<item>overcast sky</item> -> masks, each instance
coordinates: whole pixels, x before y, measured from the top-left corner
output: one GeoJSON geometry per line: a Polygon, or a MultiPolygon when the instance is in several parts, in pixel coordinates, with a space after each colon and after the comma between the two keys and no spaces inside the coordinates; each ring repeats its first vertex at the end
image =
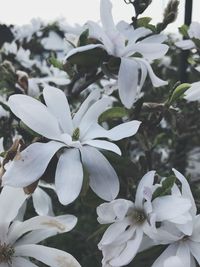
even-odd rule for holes
{"type": "MultiPolygon", "coordinates": [[[[99,6],[100,0],[1,0],[3,4],[1,4],[0,13],[0,22],[10,24],[20,24],[18,25],[26,24],[30,22],[31,18],[35,18],[39,17],[47,21],[52,20],[60,16],[65,17],[67,22],[71,24],[77,23],[84,24],[88,20],[99,21],[99,6]]],[[[123,0],[112,0],[113,6],[113,15],[116,22],[122,19],[128,21],[129,21],[132,15],[133,7],[130,5],[126,5],[123,0]]],[[[152,5],[148,8],[144,14],[145,16],[149,16],[153,18],[153,22],[157,22],[161,20],[163,11],[166,4],[167,4],[168,0],[153,0],[152,5]]],[[[183,13],[185,0],[180,0],[180,10],[177,22],[172,25],[168,28],[168,31],[176,31],[177,27],[183,25],[183,13]]],[[[193,21],[200,21],[199,10],[200,12],[200,0],[194,0],[193,17],[193,21]]]]}

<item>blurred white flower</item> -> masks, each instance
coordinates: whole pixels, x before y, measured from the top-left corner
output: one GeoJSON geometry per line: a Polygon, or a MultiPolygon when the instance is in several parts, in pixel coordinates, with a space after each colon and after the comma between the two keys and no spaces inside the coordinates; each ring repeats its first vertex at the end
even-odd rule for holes
{"type": "Polygon", "coordinates": [[[60,90],[54,87],[48,86],[43,91],[43,95],[46,105],[28,96],[22,95],[14,95],[9,98],[8,104],[13,113],[25,123],[30,129],[51,140],[46,143],[41,143],[37,142],[30,145],[13,160],[3,176],[3,183],[17,187],[23,187],[28,185],[39,179],[44,172],[55,153],[60,151],[55,178],[55,188],[61,204],[68,204],[77,198],[82,187],[83,177],[83,173],[82,162],[88,172],[90,180],[90,186],[97,195],[104,199],[109,201],[114,199],[117,195],[119,191],[119,183],[117,175],[113,168],[104,156],[97,149],[109,150],[121,155],[121,151],[117,145],[109,141],[101,140],[101,138],[106,138],[115,141],[134,135],[137,131],[141,122],[135,120],[123,123],[109,130],[107,130],[98,124],[98,118],[106,109],[112,105],[112,101],[108,96],[99,100],[100,96],[99,90],[93,91],[83,103],[72,119],[68,102],[64,93],[60,90]]]}
{"type": "Polygon", "coordinates": [[[190,88],[184,93],[184,99],[186,99],[188,101],[200,101],[200,82],[194,82],[196,83],[192,83],[190,88]]]}
{"type": "Polygon", "coordinates": [[[138,40],[152,34],[151,30],[142,27],[135,29],[129,24],[123,21],[122,21],[115,27],[111,12],[112,6],[110,0],[101,0],[100,5],[100,14],[102,25],[102,29],[96,22],[89,21],[87,24],[89,28],[89,36],[100,41],[103,44],[89,45],[80,47],[70,50],[65,60],[66,60],[71,56],[79,52],[89,50],[98,47],[106,50],[108,54],[120,58],[121,60],[118,76],[118,83],[119,95],[122,102],[127,108],[131,108],[136,99],[138,92],[142,87],[148,73],[153,84],[156,87],[162,86],[168,83],[158,78],[154,73],[149,63],[156,59],[161,58],[165,55],[168,49],[168,46],[161,43],[166,40],[165,36],[159,34],[157,35],[152,35],[140,41],[138,40]],[[138,52],[142,57],[136,55],[138,52]],[[141,76],[138,74],[141,70],[141,76]]]}
{"type": "Polygon", "coordinates": [[[145,234],[154,240],[154,235],[157,236],[156,222],[161,222],[166,221],[170,223],[177,223],[181,225],[188,222],[191,218],[188,213],[188,212],[191,207],[190,199],[186,198],[182,195],[174,194],[152,198],[154,192],[160,185],[154,185],[154,179],[155,171],[150,171],[141,179],[136,192],[135,203],[127,200],[121,199],[114,200],[109,203],[104,203],[97,208],[98,220],[101,224],[111,224],[107,229],[102,238],[98,246],[100,250],[102,250],[103,255],[102,266],[124,266],[131,262],[141,247],[142,240],[145,234]]]}
{"type": "Polygon", "coordinates": [[[49,237],[60,233],[64,233],[70,231],[76,224],[77,220],[75,216],[69,215],[65,215],[56,217],[44,216],[37,216],[29,219],[23,222],[15,220],[19,210],[25,201],[27,197],[22,189],[8,187],[4,187],[0,195],[0,266],[5,267],[16,267],[21,266],[32,267],[37,265],[31,262],[28,257],[33,258],[51,267],[62,267],[64,263],[65,266],[80,267],[80,265],[73,256],[66,252],[56,249],[36,244],[49,237]]]}
{"type": "MultiPolygon", "coordinates": [[[[200,41],[200,23],[198,22],[192,22],[189,27],[188,32],[189,38],[194,39],[192,38],[199,39],[200,41]]],[[[191,49],[196,47],[195,42],[194,44],[193,40],[181,40],[183,41],[179,41],[175,43],[177,47],[182,48],[180,49],[186,50],[191,49]]]]}

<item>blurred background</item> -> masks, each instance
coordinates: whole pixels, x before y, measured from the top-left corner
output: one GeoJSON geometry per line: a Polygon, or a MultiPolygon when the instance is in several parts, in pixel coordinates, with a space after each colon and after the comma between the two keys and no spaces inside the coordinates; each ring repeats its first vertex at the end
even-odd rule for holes
{"type": "MultiPolygon", "coordinates": [[[[21,25],[29,23],[31,19],[39,17],[46,21],[54,20],[59,17],[64,17],[69,24],[84,24],[88,20],[92,20],[99,21],[99,8],[100,0],[58,0],[54,1],[42,0],[36,0],[32,1],[22,0],[15,1],[11,0],[3,1],[3,5],[1,5],[0,14],[0,23],[12,24],[16,24],[21,25]]],[[[127,21],[132,17],[134,11],[132,5],[126,5],[123,0],[112,0],[113,6],[113,12],[114,18],[116,22],[123,19],[127,21]]],[[[168,0],[153,0],[149,8],[143,13],[145,16],[149,16],[153,18],[153,23],[159,22],[162,18],[162,12],[167,4],[168,0]]],[[[169,26],[167,29],[168,32],[178,32],[177,27],[183,24],[184,18],[183,12],[184,8],[185,0],[180,0],[180,9],[178,17],[176,22],[169,26]]],[[[199,12],[200,4],[200,0],[193,0],[193,10],[192,21],[200,21],[199,12]]]]}

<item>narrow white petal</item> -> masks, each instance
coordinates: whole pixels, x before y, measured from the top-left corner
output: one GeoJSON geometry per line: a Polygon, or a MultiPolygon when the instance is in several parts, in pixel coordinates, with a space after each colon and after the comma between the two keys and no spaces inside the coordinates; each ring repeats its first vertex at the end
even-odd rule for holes
{"type": "Polygon", "coordinates": [[[142,242],[143,234],[142,229],[136,229],[136,233],[134,237],[134,239],[128,241],[125,248],[119,256],[110,261],[110,264],[113,266],[119,267],[120,266],[126,265],[131,262],[133,258],[134,258],[138,251],[141,243],[142,242]]]}
{"type": "Polygon", "coordinates": [[[34,258],[44,263],[49,266],[54,267],[61,267],[65,266],[76,267],[80,267],[80,265],[72,255],[66,252],[53,248],[47,247],[40,245],[23,245],[15,248],[15,255],[19,256],[30,257],[34,258]]]}
{"type": "MultiPolygon", "coordinates": [[[[141,53],[143,57],[149,60],[154,60],[163,57],[167,52],[169,47],[168,46],[164,44],[150,43],[138,43],[135,47],[135,52],[141,53]]],[[[128,52],[127,56],[131,56],[130,52],[129,54],[128,52]]]]}
{"type": "Polygon", "coordinates": [[[96,149],[88,146],[84,146],[81,150],[81,154],[83,163],[89,173],[90,183],[90,185],[93,191],[100,197],[105,200],[110,201],[114,199],[118,195],[119,189],[119,181],[117,175],[115,171],[106,158],[96,149]]]}
{"type": "Polygon", "coordinates": [[[189,246],[191,253],[197,261],[199,265],[200,263],[200,243],[190,241],[189,244],[189,246]]]}
{"type": "Polygon", "coordinates": [[[66,96],[61,90],[51,86],[46,86],[43,91],[43,95],[45,100],[45,102],[48,108],[57,119],[63,132],[67,133],[71,135],[73,131],[73,128],[71,114],[69,104],[67,100],[66,96]]]}
{"type": "Polygon", "coordinates": [[[103,98],[94,103],[87,111],[84,116],[83,116],[79,126],[80,132],[80,139],[82,139],[87,132],[88,131],[91,129],[89,128],[94,126],[92,125],[98,122],[99,115],[100,116],[112,103],[112,99],[108,97],[104,97],[106,98],[103,98]]]}
{"type": "Polygon", "coordinates": [[[0,197],[0,221],[3,222],[10,224],[10,223],[17,215],[19,211],[19,210],[27,198],[29,196],[24,193],[23,189],[19,188],[15,188],[7,186],[4,186],[1,192],[0,197]]]}
{"type": "Polygon", "coordinates": [[[195,202],[191,191],[190,186],[188,182],[184,176],[179,172],[175,169],[174,168],[172,169],[174,173],[177,178],[181,183],[182,187],[182,195],[184,198],[188,198],[190,201],[192,205],[191,210],[190,210],[193,216],[196,215],[197,210],[195,202]]]}
{"type": "Polygon", "coordinates": [[[103,246],[107,245],[112,244],[119,235],[125,233],[126,228],[130,225],[130,221],[129,221],[125,219],[124,220],[111,224],[107,229],[104,234],[100,242],[101,246],[103,246]]]}
{"type": "Polygon", "coordinates": [[[152,35],[143,39],[140,43],[155,43],[159,44],[160,42],[160,44],[165,41],[167,40],[167,36],[163,34],[154,34],[156,35],[152,35]]]}
{"type": "Polygon", "coordinates": [[[64,205],[66,205],[74,201],[78,196],[80,192],[82,187],[83,177],[83,172],[79,151],[79,150],[74,148],[72,149],[66,149],[62,155],[60,157],[57,165],[55,181],[55,186],[58,197],[60,202],[64,205]]]}
{"type": "Polygon", "coordinates": [[[166,260],[171,257],[176,255],[177,248],[177,244],[171,244],[173,245],[169,245],[164,251],[156,260],[153,264],[152,267],[165,267],[163,266],[165,261],[166,260]]]}
{"type": "Polygon", "coordinates": [[[138,185],[137,192],[136,190],[135,203],[136,207],[143,207],[144,193],[145,188],[149,188],[151,191],[154,181],[154,177],[156,172],[154,171],[150,171],[148,172],[144,175],[140,181],[140,183],[138,185]]]}
{"type": "Polygon", "coordinates": [[[40,178],[44,172],[53,156],[60,148],[64,146],[63,144],[55,141],[51,141],[47,143],[34,143],[29,146],[18,155],[14,159],[9,166],[9,167],[3,176],[2,181],[4,185],[8,185],[16,187],[24,187],[32,183],[40,178]]]}
{"type": "Polygon", "coordinates": [[[116,141],[135,135],[137,132],[141,123],[140,121],[134,120],[135,121],[131,121],[123,123],[109,130],[104,129],[103,127],[97,124],[92,126],[91,128],[84,137],[83,141],[84,140],[86,140],[98,138],[107,138],[111,140],[116,141]]]}
{"type": "Polygon", "coordinates": [[[121,62],[118,75],[118,81],[119,93],[120,99],[124,105],[128,108],[131,108],[135,100],[137,92],[138,80],[138,66],[137,62],[131,59],[123,58],[121,58],[121,62]]]}
{"type": "Polygon", "coordinates": [[[162,267],[173,267],[171,266],[176,267],[183,267],[184,265],[182,259],[177,256],[173,256],[169,257],[166,261],[165,259],[164,266],[162,267]]]}
{"type": "MultiPolygon", "coordinates": [[[[12,260],[12,266],[15,267],[36,267],[39,265],[36,265],[30,261],[24,258],[20,257],[14,257],[12,260]]],[[[0,263],[0,267],[2,267],[1,265],[0,263]]],[[[11,267],[10,264],[9,267],[11,267]]]]}
{"type": "Polygon", "coordinates": [[[192,22],[189,28],[188,33],[191,39],[192,38],[200,39],[200,23],[195,21],[193,22],[192,22]]]}
{"type": "Polygon", "coordinates": [[[91,105],[92,106],[100,97],[100,90],[98,89],[94,90],[93,90],[81,105],[78,110],[75,114],[73,118],[73,120],[74,128],[78,127],[80,123],[82,118],[85,114],[91,105]]]}
{"type": "Polygon", "coordinates": [[[178,247],[176,255],[177,256],[181,259],[184,264],[184,267],[190,267],[190,249],[187,244],[187,242],[183,243],[185,242],[181,242],[178,247]]]}
{"type": "Polygon", "coordinates": [[[14,95],[9,98],[8,103],[9,106],[12,112],[19,118],[30,128],[41,135],[46,137],[50,139],[55,139],[59,138],[60,134],[61,134],[58,123],[57,119],[50,113],[46,106],[37,100],[31,97],[23,95],[14,95]]]}
{"type": "Polygon", "coordinates": [[[64,61],[65,63],[68,59],[70,57],[78,53],[94,49],[99,47],[100,48],[104,49],[104,46],[100,44],[90,44],[88,45],[87,45],[75,48],[69,51],[66,57],[65,57],[64,61]]]}
{"type": "Polygon", "coordinates": [[[52,206],[52,202],[50,196],[42,189],[38,186],[32,195],[33,205],[35,210],[38,215],[49,215],[53,216],[54,215],[52,206]]]}
{"type": "Polygon", "coordinates": [[[43,230],[41,229],[47,230],[47,229],[55,231],[58,233],[64,233],[69,231],[75,226],[77,222],[77,218],[75,216],[71,215],[62,215],[64,216],[59,216],[55,217],[51,216],[37,216],[22,222],[11,225],[8,238],[10,243],[14,243],[15,241],[26,233],[32,231],[39,230],[43,230]]]}
{"type": "Polygon", "coordinates": [[[168,84],[168,82],[161,79],[157,77],[154,73],[150,64],[145,60],[141,58],[136,58],[138,59],[134,59],[144,65],[144,68],[145,66],[147,70],[152,83],[154,87],[158,87],[163,86],[168,84]]]}
{"type": "Polygon", "coordinates": [[[155,212],[156,216],[156,221],[172,220],[180,215],[184,215],[191,207],[191,204],[189,200],[185,198],[173,196],[163,196],[157,198],[152,201],[153,211],[155,212]]]}
{"type": "Polygon", "coordinates": [[[101,0],[100,5],[100,15],[102,24],[105,32],[106,32],[112,37],[113,35],[117,30],[114,23],[112,15],[112,2],[111,4],[110,0],[101,0]]]}
{"type": "Polygon", "coordinates": [[[103,149],[114,152],[115,153],[119,155],[121,155],[121,151],[119,147],[116,145],[110,142],[102,140],[100,140],[94,139],[96,140],[91,140],[85,141],[81,144],[84,144],[98,148],[103,149]]]}

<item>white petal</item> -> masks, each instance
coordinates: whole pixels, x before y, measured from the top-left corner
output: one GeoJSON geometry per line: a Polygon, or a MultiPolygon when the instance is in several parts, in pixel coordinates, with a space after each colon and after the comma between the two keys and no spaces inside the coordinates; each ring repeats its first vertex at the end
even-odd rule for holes
{"type": "Polygon", "coordinates": [[[165,259],[164,266],[162,267],[173,267],[171,266],[176,267],[183,267],[184,265],[182,261],[179,257],[176,256],[173,256],[169,257],[166,261],[165,259]]]}
{"type": "Polygon", "coordinates": [[[81,144],[87,144],[85,145],[93,146],[97,148],[103,149],[114,152],[115,153],[119,155],[121,155],[121,151],[119,147],[116,145],[110,142],[102,140],[97,140],[97,139],[95,140],[91,140],[85,141],[81,144]]]}
{"type": "Polygon", "coordinates": [[[114,242],[115,244],[115,240],[119,235],[124,233],[127,227],[128,226],[130,225],[130,221],[126,219],[123,220],[118,222],[116,222],[114,223],[109,226],[105,232],[100,242],[101,246],[103,246],[111,244],[114,242]]]}
{"type": "Polygon", "coordinates": [[[61,90],[51,86],[46,86],[43,91],[43,95],[45,100],[45,102],[48,108],[57,119],[59,122],[60,126],[64,133],[67,133],[71,135],[73,131],[73,128],[71,114],[68,101],[67,100],[66,96],[61,90]]]}
{"type": "Polygon", "coordinates": [[[80,123],[82,118],[85,114],[91,105],[92,106],[100,97],[100,90],[98,89],[94,90],[93,90],[81,105],[78,110],[75,114],[73,118],[73,120],[74,128],[78,127],[80,123]]]}
{"type": "Polygon", "coordinates": [[[156,216],[156,221],[172,220],[180,215],[183,215],[190,209],[191,205],[190,201],[187,199],[181,197],[171,196],[163,196],[157,198],[152,201],[153,211],[155,212],[156,216]]]}
{"type": "MultiPolygon", "coordinates": [[[[37,267],[37,265],[36,265],[30,261],[24,258],[20,257],[13,257],[12,260],[12,266],[15,267],[23,267],[21,266],[28,267],[37,267]]],[[[8,266],[11,267],[11,265],[8,266]]],[[[1,267],[1,263],[0,266],[1,267]]]]}
{"type": "Polygon", "coordinates": [[[64,60],[65,63],[67,61],[70,56],[71,58],[71,56],[76,54],[82,52],[89,50],[91,50],[99,47],[103,49],[105,49],[103,45],[99,44],[91,44],[87,45],[75,48],[69,51],[67,55],[64,60]]]}
{"type": "Polygon", "coordinates": [[[97,209],[98,219],[97,217],[98,222],[102,224],[106,224],[114,222],[118,220],[123,220],[127,213],[129,209],[129,208],[134,206],[132,202],[128,200],[122,199],[117,199],[108,203],[104,203],[97,207],[97,209]]]}
{"type": "Polygon", "coordinates": [[[154,181],[154,177],[156,172],[154,171],[150,171],[148,172],[144,175],[140,181],[140,183],[138,185],[137,192],[136,190],[135,203],[136,207],[141,207],[141,208],[143,207],[144,193],[145,188],[149,188],[151,191],[154,181]]]}
{"type": "Polygon", "coordinates": [[[9,106],[12,112],[19,118],[30,128],[41,135],[46,137],[50,139],[58,139],[61,133],[59,127],[58,122],[54,116],[50,113],[46,106],[37,100],[31,97],[23,95],[14,95],[9,98],[8,103],[9,106]]]}
{"type": "Polygon", "coordinates": [[[32,195],[33,205],[35,210],[38,215],[49,215],[53,216],[52,202],[50,196],[43,190],[39,187],[38,186],[32,195]]]}
{"type": "Polygon", "coordinates": [[[157,259],[153,264],[152,267],[164,267],[164,264],[165,260],[166,260],[171,257],[176,255],[177,248],[177,244],[171,244],[173,245],[169,245],[164,251],[157,259]]]}
{"type": "Polygon", "coordinates": [[[200,263],[200,243],[190,241],[189,244],[189,246],[191,253],[197,261],[199,265],[200,263]]]}
{"type": "Polygon", "coordinates": [[[83,140],[87,140],[97,138],[107,138],[111,140],[116,141],[135,135],[137,132],[141,123],[140,121],[135,120],[133,121],[126,122],[112,128],[113,129],[107,130],[105,129],[101,126],[97,124],[92,126],[91,128],[84,137],[83,140]]]}
{"type": "Polygon", "coordinates": [[[189,28],[188,33],[191,39],[192,38],[200,39],[200,23],[195,21],[193,22],[192,22],[189,28]]]}
{"type": "Polygon", "coordinates": [[[110,264],[113,266],[121,266],[126,265],[131,262],[132,259],[134,258],[138,251],[143,237],[143,233],[141,229],[137,229],[135,234],[134,239],[128,241],[126,246],[125,248],[119,256],[110,261],[110,264]]]}
{"type": "Polygon", "coordinates": [[[194,217],[193,222],[193,233],[191,237],[190,236],[191,240],[192,240],[196,242],[200,242],[200,230],[199,232],[200,224],[200,215],[198,215],[194,217]]]}
{"type": "Polygon", "coordinates": [[[19,188],[15,188],[7,186],[4,186],[2,190],[0,196],[0,221],[3,222],[10,224],[10,223],[17,215],[19,210],[27,198],[29,196],[24,193],[23,189],[19,188]]]}
{"type": "Polygon", "coordinates": [[[176,255],[181,259],[184,264],[184,267],[190,267],[190,250],[187,244],[187,242],[183,243],[185,242],[181,242],[178,247],[176,255]]]}
{"type": "MultiPolygon", "coordinates": [[[[135,52],[141,53],[143,57],[149,60],[154,60],[163,57],[167,52],[169,47],[168,46],[164,44],[150,43],[138,43],[135,47],[135,52]]],[[[128,52],[127,56],[131,56],[130,52],[129,54],[128,52]]]]}
{"type": "Polygon", "coordinates": [[[194,82],[196,83],[192,83],[190,88],[184,93],[184,99],[186,99],[188,101],[200,101],[200,82],[194,82]]]}
{"type": "Polygon", "coordinates": [[[64,146],[64,144],[53,141],[46,143],[34,143],[29,146],[18,155],[14,159],[9,166],[6,172],[2,177],[2,181],[4,185],[10,185],[16,187],[24,187],[32,183],[40,178],[44,172],[53,156],[60,148],[64,146]]]}
{"type": "Polygon", "coordinates": [[[15,255],[30,257],[34,258],[44,263],[49,266],[54,267],[61,267],[65,266],[76,267],[80,267],[80,265],[73,256],[66,252],[53,248],[46,247],[41,245],[23,245],[15,248],[15,255]]]}
{"type": "Polygon", "coordinates": [[[165,41],[167,40],[167,36],[163,34],[154,34],[156,35],[152,35],[143,39],[140,43],[160,43],[160,44],[165,41]]]}
{"type": "Polygon", "coordinates": [[[46,230],[48,229],[53,231],[52,233],[56,232],[59,233],[64,233],[69,231],[75,226],[77,222],[77,218],[75,216],[71,215],[65,215],[61,216],[54,217],[50,216],[37,216],[27,220],[23,222],[13,223],[15,224],[11,225],[8,237],[9,241],[11,244],[15,242],[18,238],[22,237],[25,233],[32,231],[39,230],[43,229],[46,230]]]}
{"type": "Polygon", "coordinates": [[[141,58],[133,58],[137,61],[142,63],[147,70],[152,83],[154,87],[158,87],[163,86],[168,84],[168,82],[161,79],[157,77],[154,73],[150,64],[145,60],[141,58]]]}
{"type": "Polygon", "coordinates": [[[80,132],[80,139],[82,139],[87,132],[88,131],[90,130],[90,127],[93,127],[93,124],[97,123],[99,117],[112,103],[112,99],[108,97],[106,97],[101,99],[96,102],[90,107],[82,118],[81,122],[79,126],[80,132]]]}
{"type": "Polygon", "coordinates": [[[186,50],[194,48],[195,46],[194,42],[191,40],[181,40],[183,41],[179,41],[175,43],[176,46],[184,50],[186,50]]]}
{"type": "Polygon", "coordinates": [[[55,182],[55,186],[58,197],[60,202],[64,205],[66,205],[70,203],[76,199],[81,191],[83,179],[83,174],[82,163],[81,165],[79,150],[74,148],[72,149],[66,149],[60,157],[57,165],[55,182]]]}
{"type": "Polygon", "coordinates": [[[119,181],[116,172],[107,160],[99,151],[94,148],[88,146],[84,146],[81,150],[82,160],[84,165],[89,173],[90,183],[90,185],[93,191],[100,197],[105,200],[110,201],[114,199],[117,195],[119,191],[119,181]]]}
{"type": "Polygon", "coordinates": [[[195,202],[191,191],[190,186],[188,182],[184,176],[179,172],[175,169],[172,169],[175,175],[180,182],[181,182],[182,186],[182,195],[184,198],[188,198],[190,201],[192,205],[191,209],[192,215],[196,215],[197,210],[195,202]]]}
{"type": "Polygon", "coordinates": [[[119,93],[120,99],[125,106],[125,107],[130,108],[131,108],[135,100],[137,92],[138,80],[138,65],[134,60],[125,58],[121,58],[121,62],[118,75],[118,81],[119,93]]]}

